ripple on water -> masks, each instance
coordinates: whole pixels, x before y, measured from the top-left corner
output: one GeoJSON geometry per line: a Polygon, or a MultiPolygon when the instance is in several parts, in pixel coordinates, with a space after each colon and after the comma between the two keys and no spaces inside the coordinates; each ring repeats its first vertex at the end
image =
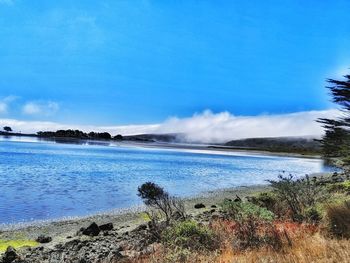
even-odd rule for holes
{"type": "Polygon", "coordinates": [[[26,222],[34,220],[41,221],[78,216],[85,216],[92,213],[114,209],[122,209],[141,204],[137,194],[137,188],[142,182],[153,181],[163,186],[171,193],[180,196],[191,196],[206,191],[243,185],[265,184],[267,179],[274,179],[282,170],[300,176],[306,173],[313,173],[331,170],[331,168],[323,166],[322,161],[315,159],[264,156],[205,154],[195,152],[125,147],[115,147],[26,142],[16,142],[0,140],[0,223],[13,223],[26,222]]]}

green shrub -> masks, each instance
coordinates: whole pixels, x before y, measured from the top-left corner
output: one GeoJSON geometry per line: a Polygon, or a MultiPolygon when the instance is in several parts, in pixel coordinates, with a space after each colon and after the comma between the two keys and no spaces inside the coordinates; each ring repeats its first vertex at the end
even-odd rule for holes
{"type": "Polygon", "coordinates": [[[183,201],[173,196],[169,195],[169,193],[165,191],[162,187],[152,182],[147,182],[138,187],[138,194],[143,200],[145,204],[150,208],[156,210],[149,214],[150,219],[156,222],[164,218],[167,225],[173,220],[184,220],[186,217],[184,205],[183,201]]]}
{"type": "Polygon", "coordinates": [[[263,207],[261,207],[250,202],[236,202],[226,199],[221,204],[222,209],[226,212],[227,212],[230,217],[231,218],[235,220],[243,220],[250,217],[254,217],[261,220],[268,221],[272,221],[274,218],[274,213],[263,207]]]}
{"type": "Polygon", "coordinates": [[[327,230],[328,234],[334,237],[341,238],[350,238],[350,202],[346,200],[343,204],[332,205],[328,207],[326,212],[327,216],[326,215],[327,221],[327,230]]]}
{"type": "Polygon", "coordinates": [[[260,193],[256,196],[252,196],[248,198],[248,201],[260,207],[261,207],[265,208],[273,213],[279,218],[283,217],[286,215],[287,211],[287,206],[285,202],[281,201],[275,193],[271,191],[267,192],[262,192],[260,193]]]}
{"type": "Polygon", "coordinates": [[[291,218],[295,221],[302,221],[307,219],[306,210],[316,205],[317,203],[327,199],[327,193],[324,187],[318,184],[316,180],[312,180],[307,176],[301,179],[297,179],[292,175],[287,176],[279,175],[279,181],[269,180],[274,192],[282,202],[284,202],[288,208],[290,212],[291,218]]]}
{"type": "Polygon", "coordinates": [[[305,210],[304,217],[307,221],[311,223],[318,224],[322,219],[322,214],[319,209],[313,206],[306,209],[305,210]]]}
{"type": "Polygon", "coordinates": [[[177,223],[163,232],[163,242],[166,247],[177,247],[185,249],[198,250],[214,250],[218,248],[219,244],[218,237],[208,227],[201,225],[196,222],[192,221],[185,221],[177,223]]]}
{"type": "Polygon", "coordinates": [[[347,156],[341,159],[341,161],[342,161],[344,165],[350,165],[350,156],[347,156]]]}
{"type": "Polygon", "coordinates": [[[345,181],[345,182],[330,184],[331,185],[327,185],[327,190],[330,192],[337,192],[346,193],[350,193],[350,181],[345,181]]]}

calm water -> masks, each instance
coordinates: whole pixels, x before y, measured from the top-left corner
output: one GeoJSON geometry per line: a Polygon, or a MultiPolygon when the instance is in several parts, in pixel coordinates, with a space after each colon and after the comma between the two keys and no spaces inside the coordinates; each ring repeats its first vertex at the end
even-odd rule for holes
{"type": "Polygon", "coordinates": [[[117,208],[126,208],[140,203],[137,193],[137,188],[142,182],[153,181],[165,187],[170,193],[180,196],[190,196],[209,190],[243,185],[264,184],[266,179],[276,178],[281,171],[301,175],[308,173],[319,172],[331,169],[323,166],[320,160],[293,158],[241,155],[231,155],[213,154],[183,151],[139,148],[133,147],[116,147],[96,145],[82,145],[41,142],[14,141],[1,137],[0,142],[0,223],[16,223],[25,221],[55,219],[70,216],[81,216],[117,208]]]}

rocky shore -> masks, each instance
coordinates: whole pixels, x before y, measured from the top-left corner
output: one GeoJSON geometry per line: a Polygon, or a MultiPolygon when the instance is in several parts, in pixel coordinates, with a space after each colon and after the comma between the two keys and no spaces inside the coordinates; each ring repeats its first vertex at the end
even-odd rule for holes
{"type": "MultiPolygon", "coordinates": [[[[0,240],[35,240],[38,245],[31,247],[21,247],[16,250],[10,246],[0,257],[0,263],[59,263],[63,262],[76,263],[100,263],[131,262],[140,256],[150,254],[161,246],[154,237],[151,230],[152,226],[147,218],[144,207],[135,210],[118,213],[108,213],[72,220],[64,220],[47,223],[35,224],[24,227],[19,226],[0,230],[0,240]]],[[[258,186],[239,187],[208,192],[200,196],[184,199],[185,210],[189,218],[203,224],[207,224],[213,220],[225,218],[225,214],[220,208],[219,204],[225,199],[236,200],[240,201],[270,189],[268,185],[256,185],[258,186]]],[[[341,182],[349,180],[348,175],[344,175],[321,173],[311,175],[312,178],[316,178],[320,184],[325,184],[341,182]]]]}
{"type": "MultiPolygon", "coordinates": [[[[104,214],[73,220],[69,220],[29,226],[21,228],[4,230],[0,234],[0,239],[4,239],[9,240],[18,238],[36,240],[39,244],[34,247],[24,247],[16,250],[10,247],[3,253],[1,262],[6,263],[14,262],[29,263],[51,263],[70,262],[74,263],[97,262],[101,263],[108,262],[131,262],[133,258],[150,253],[160,245],[155,242],[154,238],[150,235],[148,222],[142,209],[132,212],[128,212],[117,214],[104,214]]],[[[203,223],[220,216],[217,205],[220,202],[225,198],[233,199],[237,196],[243,198],[268,189],[268,186],[254,186],[250,187],[241,187],[206,193],[202,196],[195,197],[185,200],[185,208],[191,218],[203,223]]]]}

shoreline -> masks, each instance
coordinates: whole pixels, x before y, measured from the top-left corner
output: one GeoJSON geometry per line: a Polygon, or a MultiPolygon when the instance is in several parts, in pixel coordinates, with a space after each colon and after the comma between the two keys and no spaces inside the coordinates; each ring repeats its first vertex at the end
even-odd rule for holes
{"type": "MultiPolygon", "coordinates": [[[[15,224],[10,224],[0,228],[0,240],[6,240],[23,239],[34,240],[40,235],[47,235],[53,238],[52,242],[45,244],[39,246],[52,247],[58,243],[67,242],[67,237],[74,236],[81,227],[86,227],[93,222],[100,224],[113,223],[115,229],[123,233],[130,231],[138,226],[147,222],[144,217],[145,207],[134,207],[117,211],[108,211],[86,216],[64,219],[55,219],[44,221],[30,222],[15,224]]],[[[184,198],[185,208],[188,214],[194,216],[204,211],[209,210],[211,205],[216,205],[226,198],[234,199],[238,194],[242,199],[248,196],[271,189],[268,185],[255,185],[253,186],[243,186],[209,191],[192,197],[184,198]],[[198,203],[202,203],[207,207],[203,209],[195,209],[194,205],[198,203]]]]}
{"type": "Polygon", "coordinates": [[[283,157],[316,159],[321,159],[321,155],[317,154],[308,154],[292,152],[282,152],[263,150],[251,148],[247,148],[227,146],[212,144],[201,144],[161,142],[138,142],[134,141],[96,140],[87,139],[65,138],[43,138],[36,136],[0,135],[0,137],[16,137],[20,139],[16,140],[0,140],[1,141],[23,142],[38,143],[50,143],[79,145],[113,147],[132,147],[148,149],[155,149],[193,152],[207,154],[238,155],[261,156],[283,157]],[[24,139],[28,137],[28,141],[24,139]]]}
{"type": "MultiPolygon", "coordinates": [[[[42,234],[53,236],[54,241],[60,241],[67,236],[74,235],[82,227],[87,227],[90,223],[95,222],[99,224],[113,223],[116,229],[123,230],[122,232],[130,231],[139,225],[148,222],[143,217],[146,210],[146,206],[142,205],[121,209],[114,209],[106,211],[97,212],[93,214],[82,216],[33,221],[29,221],[10,224],[0,224],[0,240],[4,239],[8,240],[20,237],[24,239],[33,239],[42,234]]],[[[261,192],[272,190],[268,184],[260,185],[240,186],[227,188],[207,191],[190,197],[181,198],[184,202],[186,211],[190,215],[194,216],[209,210],[211,205],[216,205],[221,202],[226,198],[235,199],[237,194],[242,199],[248,196],[255,195],[261,192]],[[204,209],[195,209],[194,205],[198,203],[202,203],[207,207],[204,209]]],[[[310,177],[326,177],[332,174],[328,172],[309,174],[310,177]]]]}
{"type": "MultiPolygon", "coordinates": [[[[134,206],[127,208],[110,210],[97,212],[91,215],[33,221],[29,221],[14,223],[8,223],[0,224],[0,239],[11,239],[19,235],[29,239],[34,239],[41,234],[48,234],[59,237],[68,233],[73,235],[83,226],[87,226],[89,222],[95,221],[102,224],[111,222],[115,222],[116,226],[121,225],[125,230],[132,228],[131,225],[136,226],[139,224],[144,223],[140,215],[146,208],[134,206]]],[[[268,156],[275,157],[301,158],[318,159],[318,156],[310,156],[292,153],[282,153],[263,151],[226,148],[213,148],[209,145],[183,144],[167,143],[151,143],[129,142],[119,142],[121,143],[111,142],[106,146],[107,141],[98,143],[98,141],[91,141],[92,145],[115,147],[137,147],[149,149],[154,149],[174,151],[185,151],[206,154],[239,155],[259,156],[264,157],[268,156]]],[[[193,207],[195,203],[206,203],[210,206],[209,202],[216,203],[226,198],[234,197],[237,194],[243,197],[268,189],[268,185],[253,185],[249,186],[241,186],[224,189],[213,190],[201,193],[197,195],[184,198],[186,210],[191,214],[198,212],[193,207]]],[[[42,143],[36,140],[29,142],[42,143]]],[[[19,139],[18,142],[24,142],[19,139]]],[[[83,144],[87,144],[86,140],[83,144]]],[[[50,142],[57,143],[55,141],[50,142]]]]}

